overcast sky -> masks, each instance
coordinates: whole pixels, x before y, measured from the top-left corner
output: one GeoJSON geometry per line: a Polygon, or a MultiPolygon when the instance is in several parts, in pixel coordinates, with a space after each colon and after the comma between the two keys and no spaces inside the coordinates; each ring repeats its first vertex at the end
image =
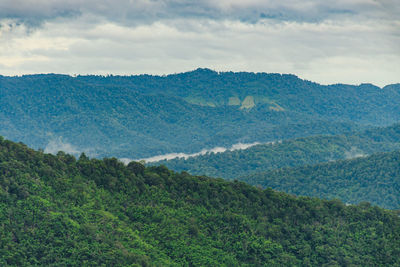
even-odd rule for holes
{"type": "Polygon", "coordinates": [[[381,86],[400,82],[400,0],[195,0],[30,0],[0,0],[0,75],[13,75],[40,73],[93,74],[165,74],[188,71],[202,66],[219,71],[242,71],[292,73],[302,78],[324,84],[337,83],[347,83],[356,84],[368,82],[381,86]]]}

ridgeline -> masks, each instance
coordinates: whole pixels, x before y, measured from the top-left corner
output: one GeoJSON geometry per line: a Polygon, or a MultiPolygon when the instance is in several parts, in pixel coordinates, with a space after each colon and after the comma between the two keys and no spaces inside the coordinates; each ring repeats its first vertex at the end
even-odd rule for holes
{"type": "Polygon", "coordinates": [[[139,163],[133,162],[126,166],[114,158],[90,159],[83,154],[77,159],[60,151],[56,156],[35,151],[22,144],[18,144],[0,138],[0,265],[24,266],[29,265],[180,266],[214,266],[218,265],[237,266],[391,266],[400,265],[400,219],[397,213],[372,206],[366,203],[348,206],[337,200],[329,201],[306,197],[296,197],[270,189],[262,190],[241,182],[233,182],[174,172],[164,167],[145,167],[139,163]]]}

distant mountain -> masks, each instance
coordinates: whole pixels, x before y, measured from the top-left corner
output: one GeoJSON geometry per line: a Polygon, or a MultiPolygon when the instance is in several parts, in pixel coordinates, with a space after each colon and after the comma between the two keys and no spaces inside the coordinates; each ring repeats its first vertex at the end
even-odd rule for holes
{"type": "Polygon", "coordinates": [[[380,209],[365,203],[355,206],[347,206],[338,200],[328,201],[305,197],[298,198],[269,189],[262,190],[240,182],[233,182],[173,172],[164,167],[145,167],[139,163],[133,162],[126,166],[114,158],[100,160],[87,158],[83,153],[77,161],[73,156],[60,152],[56,155],[33,151],[24,145],[7,141],[0,137],[0,266],[83,266],[87,265],[104,266],[354,266],[400,266],[400,219],[397,212],[380,209]]]}
{"type": "Polygon", "coordinates": [[[309,81],[303,80],[294,75],[288,74],[277,74],[238,72],[217,72],[207,69],[198,69],[190,72],[165,76],[155,76],[145,75],[120,77],[122,76],[77,76],[78,80],[95,85],[109,86],[122,85],[144,94],[152,94],[157,95],[162,94],[182,98],[191,103],[206,106],[231,106],[246,110],[258,107],[266,110],[280,112],[294,112],[306,115],[310,115],[315,119],[333,119],[341,121],[353,121],[361,123],[381,125],[389,124],[399,121],[400,115],[393,112],[400,110],[395,100],[400,99],[400,84],[395,84],[380,88],[371,84],[362,84],[358,86],[339,84],[324,86],[309,81]]]}
{"type": "Polygon", "coordinates": [[[318,163],[363,156],[378,152],[387,152],[400,149],[400,124],[396,124],[391,126],[375,128],[359,132],[355,132],[344,135],[328,136],[316,136],[283,141],[270,144],[261,144],[242,150],[228,151],[221,153],[211,153],[186,159],[182,158],[178,158],[149,163],[151,165],[164,165],[176,171],[186,171],[192,174],[201,175],[205,175],[233,180],[242,176],[274,169],[314,164],[318,163]]]}
{"type": "Polygon", "coordinates": [[[239,179],[252,184],[267,187],[297,195],[317,197],[327,199],[339,199],[347,203],[358,203],[366,201],[379,206],[390,209],[400,209],[400,151],[393,151],[395,152],[379,153],[366,157],[314,165],[291,168],[284,168],[242,177],[239,179]]]}
{"type": "Polygon", "coordinates": [[[264,142],[320,134],[336,134],[367,127],[373,125],[386,125],[400,120],[400,85],[391,85],[382,89],[369,84],[364,84],[359,86],[341,85],[324,86],[300,79],[293,75],[254,73],[215,72],[207,69],[199,69],[191,72],[162,76],[139,75],[135,76],[72,76],[51,74],[45,75],[27,75],[20,77],[0,77],[0,134],[10,139],[24,142],[36,148],[46,149],[49,145],[55,150],[69,148],[70,152],[85,151],[91,155],[99,157],[108,156],[139,158],[174,152],[196,152],[202,149],[217,146],[229,146],[236,143],[264,142]]]}

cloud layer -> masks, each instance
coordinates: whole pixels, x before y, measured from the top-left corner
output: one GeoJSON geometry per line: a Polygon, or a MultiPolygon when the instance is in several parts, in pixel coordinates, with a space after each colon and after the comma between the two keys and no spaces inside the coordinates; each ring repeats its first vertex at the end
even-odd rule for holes
{"type": "MultiPolygon", "coordinates": [[[[199,152],[190,154],[182,153],[173,153],[155,156],[147,158],[134,160],[135,161],[145,161],[146,163],[155,162],[163,160],[169,160],[177,158],[182,158],[186,159],[191,157],[195,157],[208,154],[215,153],[221,153],[227,151],[241,150],[246,149],[259,144],[261,144],[257,142],[253,142],[255,143],[248,143],[246,144],[242,143],[238,143],[233,145],[229,148],[221,147],[215,147],[211,149],[204,149],[199,152]]],[[[125,158],[124,158],[122,160],[126,164],[133,160],[125,158]]],[[[270,142],[267,144],[272,144],[275,142],[270,142]]]]}
{"type": "Polygon", "coordinates": [[[132,74],[143,73],[162,74],[185,71],[201,67],[205,67],[222,70],[294,73],[301,77],[323,83],[345,82],[350,83],[371,82],[380,85],[399,82],[400,64],[400,9],[395,0],[325,0],[248,1],[230,0],[213,1],[153,0],[90,0],[86,1],[4,0],[0,2],[0,74],[9,75],[50,72],[76,74],[94,73],[99,74],[132,74]]]}
{"type": "Polygon", "coordinates": [[[3,0],[0,4],[0,16],[4,18],[15,18],[25,21],[37,22],[62,17],[74,17],[87,14],[104,18],[108,20],[126,23],[145,24],[164,19],[191,18],[206,18],[216,20],[226,19],[256,22],[261,19],[266,18],[291,21],[319,21],[339,16],[358,15],[381,18],[392,15],[399,14],[399,8],[395,0],[305,0],[286,0],[282,1],[268,0],[222,0],[218,1],[208,0],[84,0],[71,0],[67,1],[59,0],[3,0]]]}

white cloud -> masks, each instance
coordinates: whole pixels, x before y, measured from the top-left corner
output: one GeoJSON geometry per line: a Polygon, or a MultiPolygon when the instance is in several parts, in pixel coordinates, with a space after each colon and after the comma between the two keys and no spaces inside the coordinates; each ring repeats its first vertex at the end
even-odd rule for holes
{"type": "Polygon", "coordinates": [[[126,0],[52,1],[2,0],[0,4],[0,74],[7,75],[30,73],[109,74],[136,74],[140,73],[165,74],[190,70],[200,67],[206,67],[219,70],[294,73],[304,78],[322,83],[354,83],[369,82],[380,85],[399,82],[400,64],[400,10],[395,0],[330,0],[324,1],[310,0],[262,1],[257,0],[245,1],[231,0],[175,1],[132,1],[126,0]],[[26,21],[37,21],[41,26],[32,28],[26,21]],[[266,18],[261,18],[261,12],[266,18]]]}
{"type": "Polygon", "coordinates": [[[54,139],[50,141],[49,142],[44,151],[46,153],[56,154],[60,151],[67,152],[65,153],[71,154],[77,156],[80,152],[77,148],[70,144],[63,141],[61,137],[60,138],[54,139]]]}
{"type": "Polygon", "coordinates": [[[344,154],[345,159],[351,159],[355,158],[364,157],[368,156],[368,155],[364,153],[364,152],[359,149],[355,147],[350,147],[352,148],[348,151],[345,151],[344,154]]]}
{"type": "MultiPolygon", "coordinates": [[[[186,159],[191,157],[195,157],[212,153],[221,153],[227,151],[241,150],[246,149],[259,144],[261,144],[257,142],[253,142],[255,143],[248,143],[246,144],[242,143],[238,143],[233,145],[229,148],[221,147],[215,147],[211,149],[204,149],[199,152],[190,154],[182,153],[173,153],[155,156],[147,158],[134,160],[135,161],[144,161],[148,163],[153,162],[155,162],[163,160],[169,160],[177,158],[182,158],[186,159]]],[[[133,159],[124,158],[119,159],[126,164],[128,164],[133,159]]],[[[273,144],[276,142],[268,142],[270,143],[265,143],[268,144],[273,144]]]]}

